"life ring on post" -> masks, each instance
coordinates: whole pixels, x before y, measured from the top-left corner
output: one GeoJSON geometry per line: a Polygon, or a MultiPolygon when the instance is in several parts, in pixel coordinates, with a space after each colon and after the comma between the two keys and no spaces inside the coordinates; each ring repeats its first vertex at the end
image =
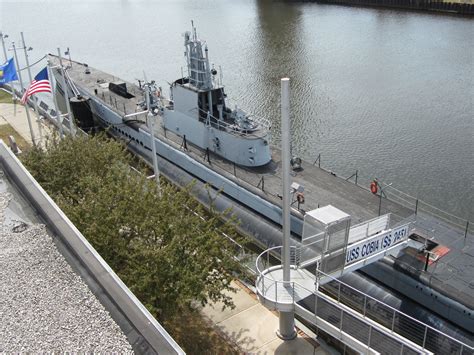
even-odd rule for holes
{"type": "Polygon", "coordinates": [[[305,198],[303,194],[304,193],[297,193],[296,196],[297,202],[300,204],[304,204],[305,200],[305,198]]]}
{"type": "Polygon", "coordinates": [[[378,182],[375,180],[371,182],[370,187],[370,191],[374,194],[376,194],[378,191],[378,182]]]}

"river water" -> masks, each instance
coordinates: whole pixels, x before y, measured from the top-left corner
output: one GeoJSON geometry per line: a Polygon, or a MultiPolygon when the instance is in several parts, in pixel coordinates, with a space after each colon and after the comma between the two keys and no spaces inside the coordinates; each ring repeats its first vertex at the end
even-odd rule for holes
{"type": "Polygon", "coordinates": [[[294,154],[312,162],[321,154],[321,166],[348,177],[358,169],[360,175],[380,180],[451,213],[474,221],[474,23],[472,19],[446,15],[294,2],[246,0],[79,1],[53,0],[11,2],[0,0],[0,29],[9,35],[8,40],[20,41],[19,31],[23,31],[28,45],[35,48],[30,53],[31,62],[46,53],[69,47],[72,58],[131,81],[143,77],[143,72],[166,88],[166,83],[178,78],[184,65],[182,33],[191,27],[190,21],[194,20],[199,36],[208,42],[211,62],[221,66],[227,94],[243,108],[273,121],[273,143],[279,144],[279,109],[280,77],[290,76],[292,93],[292,145],[294,154]]]}

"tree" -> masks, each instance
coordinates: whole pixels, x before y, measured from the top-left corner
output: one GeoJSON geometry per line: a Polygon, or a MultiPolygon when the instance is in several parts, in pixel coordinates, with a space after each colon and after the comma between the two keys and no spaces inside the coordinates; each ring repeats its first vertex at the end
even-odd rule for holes
{"type": "Polygon", "coordinates": [[[44,150],[34,149],[23,157],[24,163],[32,174],[83,234],[127,285],[156,317],[171,316],[181,308],[197,301],[203,305],[209,301],[221,301],[228,306],[233,306],[231,298],[222,294],[222,290],[231,290],[230,281],[243,269],[235,258],[236,250],[235,245],[222,235],[223,232],[235,240],[241,239],[230,221],[223,222],[224,214],[205,209],[190,194],[191,187],[179,189],[167,183],[162,183],[162,197],[158,197],[155,181],[146,179],[146,174],[140,174],[130,168],[133,160],[121,144],[100,135],[92,138],[83,137],[71,138],[53,142],[44,150]]]}

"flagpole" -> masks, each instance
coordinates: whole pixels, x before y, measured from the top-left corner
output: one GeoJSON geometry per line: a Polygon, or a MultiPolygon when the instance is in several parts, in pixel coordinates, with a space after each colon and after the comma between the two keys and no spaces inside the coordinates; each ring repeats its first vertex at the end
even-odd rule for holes
{"type": "MultiPolygon", "coordinates": [[[[24,88],[18,59],[15,44],[16,43],[12,42],[12,46],[13,48],[15,61],[20,84],[21,94],[22,96],[23,94],[24,88]]],[[[25,108],[27,116],[28,123],[30,131],[31,137],[32,142],[34,147],[36,147],[36,144],[32,126],[31,121],[29,110],[28,103],[25,103],[25,108]]]]}
{"type": "MultiPolygon", "coordinates": [[[[30,68],[28,56],[27,51],[27,47],[24,39],[24,35],[23,32],[20,32],[25,56],[25,59],[27,67],[29,79],[29,82],[32,83],[33,79],[31,72],[31,68],[30,68]]],[[[41,140],[41,135],[42,137],[41,128],[42,130],[41,124],[39,108],[38,107],[37,102],[38,101],[33,98],[31,98],[37,118],[38,127],[40,136],[40,142],[41,140]]]]}
{"type": "Polygon", "coordinates": [[[72,117],[67,86],[65,76],[65,71],[62,62],[61,51],[59,47],[57,49],[61,73],[62,83],[64,89],[64,93],[68,114],[70,129],[72,136],[76,136],[76,131],[73,117],[72,117]]]}
{"type": "Polygon", "coordinates": [[[4,38],[7,38],[8,36],[9,35],[4,35],[3,32],[0,31],[0,36],[2,44],[4,56],[5,57],[5,61],[7,61],[8,60],[7,55],[7,53],[5,45],[4,38]]]}

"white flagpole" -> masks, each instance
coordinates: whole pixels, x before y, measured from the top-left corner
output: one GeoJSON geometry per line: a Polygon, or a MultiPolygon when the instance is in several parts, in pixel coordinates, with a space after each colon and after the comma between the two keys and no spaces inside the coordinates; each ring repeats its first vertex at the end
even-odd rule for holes
{"type": "MultiPolygon", "coordinates": [[[[24,51],[26,64],[28,72],[29,80],[30,84],[33,80],[33,78],[31,72],[31,68],[30,68],[28,56],[27,51],[28,51],[26,45],[23,32],[20,32],[24,51]]],[[[39,129],[40,140],[41,142],[42,131],[39,108],[38,107],[37,102],[38,101],[33,98],[32,99],[34,108],[37,118],[38,129],[39,129]]]]}
{"type": "Polygon", "coordinates": [[[48,69],[48,76],[51,84],[53,99],[54,104],[56,113],[56,118],[58,125],[60,134],[60,138],[63,139],[64,135],[63,130],[62,120],[61,113],[58,107],[56,94],[55,89],[55,85],[54,81],[55,77],[53,76],[51,67],[51,63],[48,59],[47,71],[48,69]]]}
{"type": "MultiPolygon", "coordinates": [[[[13,48],[15,61],[20,84],[21,94],[22,96],[23,94],[24,88],[20,69],[16,50],[15,44],[16,43],[12,42],[12,46],[13,48]]],[[[36,144],[32,126],[31,121],[28,104],[27,105],[27,101],[24,106],[26,111],[31,138],[33,144],[36,148],[36,144]]]]}
{"type": "Polygon", "coordinates": [[[76,136],[76,128],[74,122],[73,115],[72,115],[70,106],[69,97],[65,76],[65,71],[63,66],[62,63],[61,51],[59,47],[57,49],[60,66],[62,82],[64,93],[66,104],[69,121],[70,129],[72,136],[76,136]]]}

